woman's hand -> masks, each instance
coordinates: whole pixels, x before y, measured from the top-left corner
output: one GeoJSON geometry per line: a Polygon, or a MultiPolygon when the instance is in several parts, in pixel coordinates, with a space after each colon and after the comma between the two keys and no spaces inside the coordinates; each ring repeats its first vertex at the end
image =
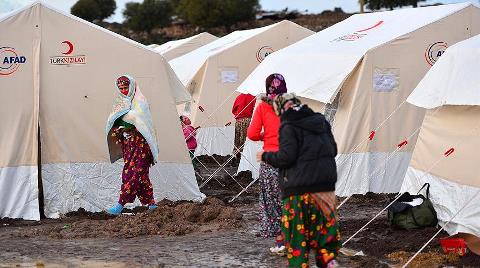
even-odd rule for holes
{"type": "Polygon", "coordinates": [[[262,156],[264,152],[265,151],[260,151],[258,152],[257,152],[256,156],[257,162],[261,162],[262,160],[262,156]]]}

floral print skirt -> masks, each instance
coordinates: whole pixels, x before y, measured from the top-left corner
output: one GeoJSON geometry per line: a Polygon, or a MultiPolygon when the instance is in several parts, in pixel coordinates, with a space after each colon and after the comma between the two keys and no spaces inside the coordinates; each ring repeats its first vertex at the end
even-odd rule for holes
{"type": "Polygon", "coordinates": [[[308,267],[309,263],[309,254],[310,250],[314,250],[316,263],[318,267],[327,267],[328,263],[335,259],[341,246],[340,240],[339,225],[336,216],[334,204],[330,209],[325,209],[325,203],[319,204],[318,199],[314,195],[322,193],[311,194],[308,193],[300,195],[296,195],[283,199],[282,232],[284,236],[284,242],[287,249],[287,256],[289,267],[308,267]]]}
{"type": "Polygon", "coordinates": [[[149,145],[141,134],[134,128],[128,131],[129,138],[121,138],[124,163],[124,166],[122,174],[122,183],[119,203],[123,205],[134,202],[137,196],[143,205],[150,205],[155,203],[153,196],[153,188],[149,176],[149,169],[153,162],[153,157],[149,145]]]}
{"type": "Polygon", "coordinates": [[[261,190],[259,199],[260,211],[259,215],[261,228],[261,233],[263,237],[275,237],[281,234],[281,217],[282,213],[281,202],[281,192],[279,187],[278,178],[279,174],[277,169],[263,162],[260,165],[259,178],[259,182],[261,190]]]}
{"type": "MultiPolygon", "coordinates": [[[[236,120],[235,127],[235,131],[234,146],[235,144],[234,152],[234,154],[236,150],[240,149],[243,144],[245,143],[247,136],[247,130],[250,124],[251,118],[246,117],[248,118],[243,118],[236,120]]],[[[240,150],[240,152],[242,151],[244,150],[240,150]]]]}

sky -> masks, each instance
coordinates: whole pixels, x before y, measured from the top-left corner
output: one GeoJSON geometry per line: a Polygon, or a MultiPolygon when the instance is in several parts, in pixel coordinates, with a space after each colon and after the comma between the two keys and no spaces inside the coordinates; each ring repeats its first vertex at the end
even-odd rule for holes
{"type": "MultiPolygon", "coordinates": [[[[319,13],[324,10],[331,10],[335,7],[341,7],[346,12],[359,12],[358,0],[259,0],[263,10],[281,10],[285,8],[292,10],[304,11],[308,10],[308,13],[319,13]]],[[[34,2],[34,0],[0,0],[0,15],[22,7],[34,2]]],[[[71,6],[76,3],[77,0],[42,0],[47,4],[65,12],[70,13],[71,6]]],[[[108,22],[122,22],[123,20],[122,12],[127,2],[141,2],[144,0],[116,0],[117,4],[117,9],[114,15],[107,19],[108,22]]],[[[468,1],[474,3],[479,3],[480,0],[428,0],[419,4],[421,5],[439,3],[456,3],[468,1]]]]}

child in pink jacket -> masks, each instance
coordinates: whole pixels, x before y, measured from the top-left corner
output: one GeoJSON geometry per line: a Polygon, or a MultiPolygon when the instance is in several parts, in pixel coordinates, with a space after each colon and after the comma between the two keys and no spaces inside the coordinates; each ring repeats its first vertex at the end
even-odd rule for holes
{"type": "Polygon", "coordinates": [[[191,124],[191,123],[190,119],[186,116],[180,116],[180,120],[182,124],[182,127],[185,140],[187,144],[187,147],[190,153],[190,156],[193,160],[195,150],[197,147],[196,134],[196,130],[191,124]]]}

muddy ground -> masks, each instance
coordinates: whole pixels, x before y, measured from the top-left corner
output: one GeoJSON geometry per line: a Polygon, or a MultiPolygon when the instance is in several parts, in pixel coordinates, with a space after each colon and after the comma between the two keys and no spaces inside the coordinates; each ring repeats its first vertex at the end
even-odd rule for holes
{"type": "MultiPolygon", "coordinates": [[[[244,172],[232,179],[227,173],[234,174],[236,169],[235,165],[226,165],[225,169],[211,177],[218,165],[211,159],[202,158],[202,162],[208,168],[200,167],[198,179],[200,185],[204,179],[212,178],[201,190],[209,197],[202,203],[160,201],[158,210],[146,211],[143,207],[129,211],[125,210],[122,216],[112,217],[102,213],[91,213],[81,210],[69,213],[60,219],[45,219],[39,222],[7,219],[0,219],[0,267],[66,267],[78,266],[101,267],[132,267],[136,266],[167,267],[285,267],[286,258],[270,255],[267,250],[273,242],[258,236],[257,207],[259,189],[257,183],[232,203],[227,202],[252,180],[248,172],[244,172]]],[[[408,231],[392,229],[387,222],[385,212],[371,224],[366,229],[345,245],[345,252],[338,257],[340,267],[400,267],[416,251],[437,232],[437,228],[408,231]]],[[[368,194],[364,196],[353,196],[339,211],[342,237],[344,241],[381,210],[392,195],[368,194]]],[[[409,267],[480,267],[480,257],[472,254],[461,257],[454,255],[447,256],[442,253],[438,238],[448,236],[442,232],[412,263],[409,267]]],[[[224,163],[225,158],[218,158],[217,162],[224,163]]]]}

